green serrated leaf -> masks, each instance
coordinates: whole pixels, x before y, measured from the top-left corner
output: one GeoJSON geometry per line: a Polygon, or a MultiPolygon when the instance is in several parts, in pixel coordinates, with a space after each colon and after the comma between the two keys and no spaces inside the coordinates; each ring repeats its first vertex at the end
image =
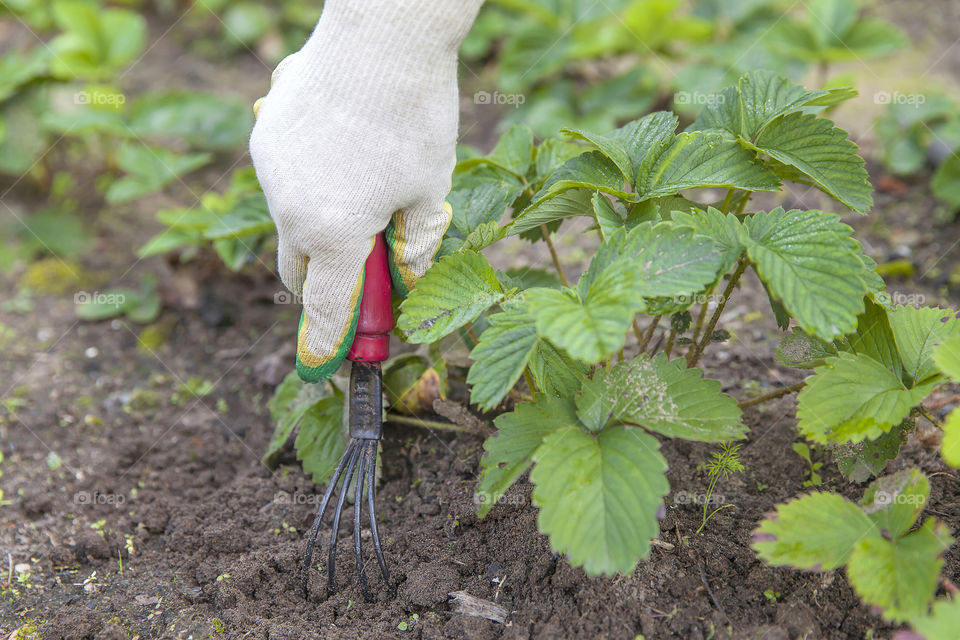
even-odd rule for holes
{"type": "Polygon", "coordinates": [[[887,310],[867,296],[865,300],[865,312],[858,317],[857,331],[847,339],[847,345],[853,353],[866,355],[870,357],[891,369],[897,377],[901,377],[903,367],[888,315],[887,310]]]}
{"type": "Polygon", "coordinates": [[[295,443],[297,457],[302,463],[303,469],[311,474],[314,482],[320,484],[328,482],[346,448],[346,443],[342,435],[343,419],[343,398],[331,396],[311,404],[301,417],[299,430],[295,443]]]}
{"type": "Polygon", "coordinates": [[[486,222],[499,222],[507,209],[523,190],[523,185],[514,175],[489,167],[479,167],[468,172],[454,174],[452,190],[447,197],[453,211],[452,226],[465,236],[469,235],[477,226],[486,222]]]}
{"type": "Polygon", "coordinates": [[[579,293],[583,296],[586,290],[593,288],[597,279],[609,271],[618,271],[626,274],[638,294],[645,297],[668,297],[696,293],[715,280],[723,260],[710,238],[695,234],[691,228],[674,226],[670,221],[656,225],[642,224],[627,233],[619,233],[601,245],[578,284],[579,293]]]}
{"type": "Polygon", "coordinates": [[[595,217],[603,239],[609,239],[618,230],[624,228],[624,220],[609,199],[597,192],[592,196],[592,202],[593,212],[595,217]]]}
{"type": "Polygon", "coordinates": [[[720,134],[698,131],[678,134],[666,138],[650,151],[639,168],[635,188],[641,199],[672,195],[684,189],[711,187],[735,188],[748,191],[777,190],[780,185],[779,180],[756,159],[755,155],[735,141],[726,139],[720,134]]]}
{"type": "Polygon", "coordinates": [[[300,378],[296,371],[291,371],[277,388],[268,404],[275,427],[263,459],[264,464],[270,468],[274,467],[278,458],[306,411],[319,400],[330,395],[329,385],[307,385],[300,378]]]}
{"type": "Polygon", "coordinates": [[[923,382],[938,374],[939,370],[933,358],[936,348],[948,339],[960,336],[960,322],[952,310],[929,307],[919,309],[908,306],[899,306],[889,313],[890,323],[899,353],[903,363],[903,373],[908,384],[923,382]]]}
{"type": "Polygon", "coordinates": [[[458,163],[456,171],[464,171],[483,164],[491,165],[509,172],[520,178],[524,177],[531,163],[533,151],[533,132],[526,125],[518,124],[512,126],[502,135],[491,153],[486,156],[471,158],[458,163]]]}
{"type": "Polygon", "coordinates": [[[864,266],[857,254],[858,243],[850,237],[852,230],[835,215],[817,211],[785,210],[778,208],[769,212],[759,212],[746,221],[741,238],[758,274],[774,297],[781,301],[800,326],[810,334],[827,339],[853,332],[857,324],[857,317],[864,309],[863,297],[868,292],[863,276],[864,266]]]}
{"type": "Polygon", "coordinates": [[[873,204],[871,195],[872,187],[856,145],[848,139],[845,131],[834,126],[830,120],[819,118],[813,114],[793,113],[777,119],[767,125],[754,141],[753,148],[800,172],[822,191],[854,210],[862,213],[870,210],[873,204]]]}
{"type": "Polygon", "coordinates": [[[592,191],[599,190],[626,199],[634,198],[633,194],[624,191],[624,177],[617,166],[600,151],[590,151],[576,156],[567,161],[547,178],[540,190],[533,197],[534,205],[572,189],[586,189],[592,191]]]}
{"type": "Polygon", "coordinates": [[[560,291],[542,288],[529,289],[525,293],[525,300],[530,313],[535,319],[537,331],[575,358],[589,364],[598,362],[623,346],[626,332],[632,321],[634,314],[643,308],[643,300],[635,292],[632,282],[621,272],[608,269],[582,299],[570,290],[560,291]]]}
{"type": "Polygon", "coordinates": [[[506,270],[506,275],[521,282],[523,290],[536,287],[560,288],[562,285],[555,271],[538,268],[533,268],[521,267],[519,268],[511,268],[506,270]]]}
{"type": "Polygon", "coordinates": [[[813,106],[828,106],[854,97],[857,91],[847,88],[834,88],[815,91],[808,90],[771,71],[757,70],[749,73],[739,79],[737,86],[731,87],[716,95],[689,130],[723,129],[750,141],[776,118],[813,106]]]}
{"type": "Polygon", "coordinates": [[[666,462],[659,452],[656,439],[636,429],[618,426],[606,429],[595,435],[588,434],[578,427],[563,428],[546,437],[533,456],[535,464],[530,478],[534,484],[533,501],[540,510],[538,521],[539,529],[548,535],[552,548],[567,555],[572,565],[582,566],[588,575],[631,573],[639,560],[649,554],[651,540],[658,534],[657,514],[669,489],[665,474],[666,462]]]}
{"type": "Polygon", "coordinates": [[[741,412],[735,400],[721,392],[721,386],[718,381],[702,378],[702,370],[687,368],[684,359],[668,360],[664,353],[652,358],[642,355],[629,362],[619,363],[609,370],[599,369],[592,379],[585,382],[576,400],[578,416],[583,424],[593,431],[599,431],[611,423],[624,422],[638,425],[666,436],[702,441],[715,442],[735,440],[744,437],[745,428],[741,421],[741,412]]]}
{"type": "Polygon", "coordinates": [[[952,336],[942,340],[942,342],[933,352],[933,358],[935,365],[955,382],[960,382],[960,336],[952,336]]]}
{"type": "Polygon", "coordinates": [[[469,371],[466,382],[472,386],[471,401],[484,410],[494,409],[514,385],[522,374],[540,341],[533,318],[520,307],[510,306],[500,313],[489,316],[490,327],[481,334],[479,342],[469,355],[474,361],[469,371]]]}
{"type": "Polygon", "coordinates": [[[858,442],[877,438],[902,421],[917,404],[936,386],[936,382],[923,384],[908,389],[889,368],[867,356],[841,353],[836,357],[826,359],[825,364],[817,368],[798,397],[797,415],[800,429],[806,437],[819,443],[836,442],[858,442]]]}
{"type": "Polygon", "coordinates": [[[617,166],[626,180],[632,183],[636,177],[636,173],[643,159],[658,142],[675,131],[677,124],[677,117],[671,113],[663,111],[647,115],[605,135],[596,134],[577,129],[562,129],[566,134],[591,143],[617,166]]]}
{"type": "Polygon", "coordinates": [[[572,358],[545,338],[541,338],[531,357],[528,365],[537,387],[544,393],[557,396],[567,396],[578,390],[588,371],[587,367],[582,363],[572,358]]]}
{"type": "Polygon", "coordinates": [[[671,219],[676,225],[690,227],[696,232],[710,238],[721,254],[721,263],[718,273],[726,273],[731,269],[744,250],[740,237],[742,225],[734,214],[725,214],[713,207],[708,207],[706,212],[698,209],[691,211],[673,211],[671,219]]]}
{"type": "Polygon", "coordinates": [[[572,158],[584,152],[583,147],[559,138],[547,138],[535,150],[534,168],[536,175],[535,184],[540,185],[558,168],[572,158]]]}
{"type": "Polygon", "coordinates": [[[578,425],[572,401],[568,398],[539,395],[533,401],[520,404],[512,412],[501,415],[494,420],[498,432],[484,442],[485,453],[481,459],[481,473],[476,492],[478,497],[478,517],[484,517],[514,483],[531,466],[533,453],[540,447],[545,437],[559,429],[578,425]]]}
{"type": "Polygon", "coordinates": [[[517,235],[550,223],[570,217],[581,216],[593,216],[592,199],[594,193],[586,189],[573,189],[535,203],[526,208],[512,221],[507,226],[507,235],[517,235]]]}
{"type": "Polygon", "coordinates": [[[752,139],[760,133],[776,118],[796,112],[805,106],[830,95],[829,90],[810,91],[768,71],[754,71],[741,78],[738,85],[741,108],[743,115],[741,134],[747,139],[752,139]]]}
{"type": "Polygon", "coordinates": [[[845,565],[859,542],[865,538],[879,536],[876,526],[857,505],[836,494],[828,493],[812,493],[778,506],[775,514],[764,519],[754,533],[753,548],[764,562],[776,566],[792,566],[797,568],[819,571],[827,571],[845,565]]]}
{"type": "Polygon", "coordinates": [[[294,370],[287,374],[281,382],[276,388],[273,395],[270,399],[267,404],[272,419],[276,421],[280,419],[281,415],[288,411],[303,387],[305,383],[301,380],[294,370]]]}
{"type": "Polygon", "coordinates": [[[954,410],[949,414],[944,422],[941,446],[941,456],[946,463],[953,467],[960,467],[960,411],[954,410]]]}
{"type": "Polygon", "coordinates": [[[930,614],[922,617],[915,617],[910,621],[914,632],[920,636],[916,640],[954,640],[957,630],[960,626],[960,598],[954,598],[950,600],[937,600],[933,605],[930,614]]]}
{"type": "Polygon", "coordinates": [[[798,327],[794,327],[792,331],[785,336],[777,347],[776,354],[779,361],[789,367],[805,369],[811,369],[822,366],[826,358],[836,356],[838,352],[834,344],[808,334],[798,327]]]}
{"type": "Polygon", "coordinates": [[[930,488],[928,479],[919,469],[909,468],[876,480],[866,489],[861,505],[868,516],[877,526],[882,536],[886,538],[897,538],[907,533],[916,521],[924,507],[929,496],[930,488]]]}
{"type": "Polygon", "coordinates": [[[401,305],[401,314],[396,324],[409,341],[418,343],[435,341],[466,323],[474,320],[486,309],[504,299],[505,295],[493,269],[481,253],[463,252],[446,256],[438,262],[422,277],[401,305]]]}
{"type": "Polygon", "coordinates": [[[898,539],[890,540],[879,537],[868,537],[858,542],[847,567],[847,574],[851,584],[860,597],[868,604],[880,607],[887,619],[898,622],[926,614],[930,603],[934,598],[943,562],[942,553],[954,542],[945,526],[930,517],[919,530],[898,539]]]}
{"type": "MultiPolygon", "coordinates": [[[[960,466],[960,411],[954,409],[947,417],[943,425],[943,433],[941,445],[941,456],[946,463],[955,468],[960,466]]],[[[955,382],[960,380],[960,337],[949,337],[943,341],[941,345],[934,350],[933,355],[934,363],[955,382]]]]}
{"type": "Polygon", "coordinates": [[[863,482],[882,471],[886,467],[888,462],[897,458],[901,446],[906,440],[906,434],[914,425],[912,419],[908,418],[876,439],[867,439],[859,443],[841,443],[836,445],[832,453],[840,472],[851,482],[863,482]]]}
{"type": "Polygon", "coordinates": [[[479,251],[495,243],[503,238],[506,232],[506,228],[500,226],[495,220],[490,222],[482,223],[475,227],[466,238],[464,242],[456,251],[479,251]]]}

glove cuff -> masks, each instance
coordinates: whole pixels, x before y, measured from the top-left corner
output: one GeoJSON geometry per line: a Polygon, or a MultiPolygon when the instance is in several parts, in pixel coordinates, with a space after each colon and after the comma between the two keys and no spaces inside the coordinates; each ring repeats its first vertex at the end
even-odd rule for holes
{"type": "Polygon", "coordinates": [[[303,50],[320,65],[329,65],[332,57],[352,67],[361,67],[375,61],[377,65],[386,64],[396,73],[405,74],[442,73],[447,66],[455,73],[457,51],[470,29],[483,0],[327,0],[317,26],[303,50]],[[339,55],[345,53],[353,59],[345,59],[339,55]]]}

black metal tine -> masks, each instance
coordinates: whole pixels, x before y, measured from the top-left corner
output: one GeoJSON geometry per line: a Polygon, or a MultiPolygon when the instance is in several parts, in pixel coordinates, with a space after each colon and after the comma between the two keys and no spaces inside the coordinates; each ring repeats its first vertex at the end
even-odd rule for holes
{"type": "Polygon", "coordinates": [[[367,476],[368,474],[367,490],[369,519],[374,548],[381,572],[387,586],[391,593],[394,591],[387,566],[384,557],[378,533],[378,529],[375,511],[375,483],[376,463],[378,452],[378,441],[372,440],[365,444],[369,450],[367,476]]]}
{"type": "Polygon", "coordinates": [[[361,588],[365,601],[370,602],[373,600],[369,592],[368,583],[363,560],[360,535],[361,529],[362,499],[363,495],[362,491],[365,479],[364,474],[364,465],[368,463],[369,459],[369,452],[365,442],[361,452],[360,461],[357,470],[354,509],[354,549],[361,588]]]}
{"type": "Polygon", "coordinates": [[[335,578],[335,560],[339,523],[347,492],[356,467],[357,457],[362,449],[362,445],[358,445],[354,450],[348,463],[345,477],[341,488],[339,492],[337,505],[334,514],[334,519],[332,525],[328,559],[328,594],[332,594],[335,590],[334,588],[335,578]]]}
{"type": "Polygon", "coordinates": [[[315,518],[305,553],[303,564],[302,589],[305,598],[309,598],[309,571],[312,564],[313,552],[323,515],[327,507],[334,490],[347,465],[348,461],[358,447],[363,446],[356,440],[351,440],[326,489],[315,518]]]}

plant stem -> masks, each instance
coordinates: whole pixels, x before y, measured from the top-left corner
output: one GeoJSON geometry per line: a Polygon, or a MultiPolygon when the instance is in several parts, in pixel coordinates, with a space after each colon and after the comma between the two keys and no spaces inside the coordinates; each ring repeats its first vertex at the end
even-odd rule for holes
{"type": "Polygon", "coordinates": [[[800,382],[793,385],[776,390],[751,399],[741,401],[737,404],[741,409],[744,408],[758,405],[770,400],[778,398],[800,390],[805,386],[805,382],[800,382]]]}
{"type": "Polygon", "coordinates": [[[537,388],[534,383],[534,380],[531,374],[529,367],[525,367],[523,373],[524,378],[531,394],[535,394],[537,392],[537,388]]]}
{"type": "Polygon", "coordinates": [[[717,284],[713,284],[706,292],[704,301],[701,305],[696,323],[694,327],[694,331],[692,337],[693,342],[696,343],[699,339],[700,335],[709,305],[709,299],[713,292],[717,284]]]}
{"type": "Polygon", "coordinates": [[[426,420],[412,416],[406,416],[392,412],[388,412],[386,416],[386,421],[398,424],[402,424],[419,427],[449,431],[460,433],[466,433],[486,436],[491,435],[491,431],[487,429],[471,429],[453,423],[430,420],[426,420]]]}
{"type": "Polygon", "coordinates": [[[652,337],[654,332],[656,328],[659,323],[662,316],[655,316],[651,322],[646,332],[640,341],[639,348],[641,352],[645,350],[652,337]]]}
{"type": "Polygon", "coordinates": [[[474,344],[468,344],[468,342],[462,335],[460,336],[463,341],[469,348],[471,350],[479,344],[479,339],[474,330],[472,326],[472,323],[468,322],[463,327],[468,336],[473,343],[474,344]]]}
{"type": "Polygon", "coordinates": [[[742,214],[746,207],[746,206],[750,199],[748,194],[741,199],[740,203],[737,208],[736,215],[742,214]]]}
{"type": "Polygon", "coordinates": [[[714,330],[727,303],[734,290],[737,283],[749,264],[749,261],[741,257],[735,270],[730,277],[729,281],[721,296],[721,298],[702,335],[699,342],[692,346],[688,353],[687,366],[692,368],[698,362],[705,348],[710,341],[714,330]]]}
{"type": "Polygon", "coordinates": [[[636,316],[634,316],[632,325],[633,331],[638,341],[638,343],[642,343],[643,339],[642,330],[639,325],[639,323],[636,316]]]}
{"type": "Polygon", "coordinates": [[[918,409],[919,413],[934,425],[942,430],[943,426],[942,422],[930,413],[926,408],[919,404],[918,409]]]}
{"type": "Polygon", "coordinates": [[[670,357],[676,336],[676,329],[671,328],[667,341],[665,349],[665,353],[668,358],[670,357]]]}
{"type": "Polygon", "coordinates": [[[720,506],[708,515],[706,515],[705,519],[700,527],[695,533],[695,535],[700,533],[705,526],[708,520],[714,515],[721,510],[728,507],[734,507],[734,504],[725,504],[720,506]]]}
{"type": "Polygon", "coordinates": [[[727,213],[731,202],[735,192],[734,188],[729,189],[723,202],[721,206],[721,210],[723,213],[727,213]]]}
{"type": "Polygon", "coordinates": [[[561,282],[564,287],[569,287],[570,284],[565,275],[559,261],[558,255],[551,239],[550,232],[545,223],[540,226],[542,235],[551,255],[552,260],[561,282]]]}
{"type": "Polygon", "coordinates": [[[715,474],[711,478],[706,495],[704,498],[704,502],[702,518],[702,523],[695,533],[695,534],[699,534],[706,525],[708,518],[714,514],[707,515],[710,504],[712,495],[719,478],[719,474],[715,474]]]}

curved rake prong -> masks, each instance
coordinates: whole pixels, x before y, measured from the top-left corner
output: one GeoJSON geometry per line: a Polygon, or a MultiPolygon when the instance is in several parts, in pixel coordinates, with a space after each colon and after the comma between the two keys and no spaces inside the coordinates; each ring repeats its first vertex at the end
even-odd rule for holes
{"type": "Polygon", "coordinates": [[[336,552],[339,523],[348,489],[356,467],[357,460],[363,445],[359,445],[354,448],[351,458],[347,465],[347,469],[342,486],[339,492],[337,505],[334,513],[328,557],[328,594],[334,593],[336,552]]]}
{"type": "Polygon", "coordinates": [[[348,462],[353,455],[356,448],[363,446],[356,440],[352,440],[348,446],[329,483],[325,492],[313,523],[303,562],[302,590],[305,598],[309,597],[309,571],[312,564],[313,552],[323,515],[327,507],[334,490],[344,472],[348,462]]]}
{"type": "Polygon", "coordinates": [[[367,492],[369,519],[372,537],[375,551],[382,575],[388,588],[392,593],[394,589],[390,579],[390,575],[384,557],[378,533],[378,529],[375,511],[375,481],[376,463],[378,451],[378,442],[373,440],[366,443],[369,450],[368,463],[368,473],[367,492]]]}
{"type": "Polygon", "coordinates": [[[364,473],[364,465],[369,463],[369,448],[364,441],[362,448],[359,464],[357,470],[354,509],[354,550],[361,588],[365,601],[372,602],[372,598],[370,595],[364,565],[361,547],[361,539],[360,534],[362,507],[362,491],[365,480],[364,473]]]}

